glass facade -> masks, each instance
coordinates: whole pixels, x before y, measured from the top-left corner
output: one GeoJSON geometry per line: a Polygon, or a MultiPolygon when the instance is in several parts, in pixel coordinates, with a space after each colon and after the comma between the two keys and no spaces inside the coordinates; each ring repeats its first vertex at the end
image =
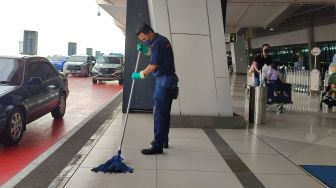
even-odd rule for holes
{"type": "MultiPolygon", "coordinates": [[[[304,58],[303,62],[303,66],[308,69],[308,63],[309,59],[310,51],[308,48],[308,44],[297,44],[295,45],[281,46],[271,47],[270,49],[270,53],[273,59],[274,60],[278,60],[281,64],[286,65],[293,67],[295,62],[298,55],[302,55],[304,58]]],[[[329,64],[332,60],[333,56],[336,52],[336,41],[329,41],[325,42],[319,42],[314,45],[318,47],[321,49],[321,53],[318,57],[318,62],[319,62],[323,65],[329,64]]],[[[249,62],[252,62],[254,57],[257,55],[260,55],[261,50],[260,48],[258,49],[254,49],[250,50],[249,55],[249,62]]]]}

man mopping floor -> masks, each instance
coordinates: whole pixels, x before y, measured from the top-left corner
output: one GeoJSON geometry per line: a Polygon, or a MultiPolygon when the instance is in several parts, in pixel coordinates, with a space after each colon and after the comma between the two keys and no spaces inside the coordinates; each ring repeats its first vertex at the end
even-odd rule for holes
{"type": "Polygon", "coordinates": [[[143,155],[163,154],[163,148],[168,148],[168,136],[170,125],[170,112],[173,99],[176,99],[178,95],[178,78],[175,73],[174,58],[172,49],[168,39],[153,31],[153,30],[148,24],[143,23],[138,26],[137,35],[140,41],[144,42],[137,45],[138,54],[135,68],[135,72],[132,73],[132,79],[133,79],[123,129],[122,137],[117,154],[103,164],[91,169],[93,172],[116,173],[124,173],[128,172],[132,173],[133,169],[124,163],[124,159],[121,155],[121,150],[127,124],[128,116],[134,85],[134,81],[144,78],[151,73],[152,73],[156,80],[154,95],[155,104],[154,115],[154,139],[151,143],[152,147],[140,151],[143,155]],[[148,45],[151,50],[151,57],[149,65],[143,70],[137,73],[137,69],[139,62],[141,52],[148,54],[148,45]]]}
{"type": "Polygon", "coordinates": [[[154,32],[150,26],[144,23],[139,25],[136,33],[139,39],[142,43],[137,45],[137,50],[148,54],[148,47],[150,48],[151,58],[148,66],[143,70],[139,72],[135,72],[131,75],[133,80],[143,79],[151,73],[156,80],[154,95],[155,104],[154,113],[154,139],[151,143],[151,147],[140,151],[143,155],[163,154],[163,147],[168,148],[168,137],[170,126],[170,115],[172,100],[177,98],[178,94],[178,78],[175,73],[175,69],[173,51],[170,42],[166,37],[154,32]]]}

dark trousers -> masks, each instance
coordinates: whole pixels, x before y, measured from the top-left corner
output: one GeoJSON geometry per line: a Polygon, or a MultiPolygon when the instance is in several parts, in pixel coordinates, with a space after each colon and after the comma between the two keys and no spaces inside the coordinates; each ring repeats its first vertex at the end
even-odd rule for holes
{"type": "Polygon", "coordinates": [[[178,79],[176,75],[162,75],[164,76],[157,77],[156,80],[154,96],[155,103],[154,116],[154,140],[153,147],[160,148],[162,148],[165,142],[169,143],[168,142],[168,137],[170,125],[170,114],[174,91],[176,91],[178,79]]]}
{"type": "Polygon", "coordinates": [[[258,75],[259,76],[254,75],[254,80],[255,86],[259,86],[260,84],[260,76],[258,75]]]}
{"type": "Polygon", "coordinates": [[[170,126],[170,113],[172,102],[172,100],[164,101],[155,100],[154,122],[154,140],[153,147],[155,147],[162,148],[165,142],[169,143],[168,142],[168,137],[170,126]]]}

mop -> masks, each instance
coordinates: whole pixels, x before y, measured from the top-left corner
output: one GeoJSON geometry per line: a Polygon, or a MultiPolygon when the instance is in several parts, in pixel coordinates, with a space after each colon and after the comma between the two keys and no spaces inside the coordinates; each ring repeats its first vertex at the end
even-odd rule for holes
{"type": "MultiPolygon", "coordinates": [[[[128,102],[127,109],[124,122],[122,135],[117,155],[114,156],[109,160],[103,164],[102,164],[97,167],[91,169],[91,171],[97,172],[112,173],[126,173],[128,172],[133,173],[134,168],[131,168],[125,164],[123,163],[124,159],[121,155],[121,150],[125,132],[127,123],[129,110],[132,96],[134,85],[134,81],[136,80],[132,80],[132,82],[130,94],[128,102]]],[[[137,58],[135,69],[135,73],[137,70],[140,57],[141,51],[139,51],[137,57],[137,58]]]]}

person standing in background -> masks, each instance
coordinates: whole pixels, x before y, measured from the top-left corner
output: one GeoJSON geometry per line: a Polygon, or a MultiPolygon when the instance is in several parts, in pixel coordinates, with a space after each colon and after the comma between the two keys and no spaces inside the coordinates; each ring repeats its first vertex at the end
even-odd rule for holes
{"type": "Polygon", "coordinates": [[[259,86],[261,83],[260,79],[264,79],[262,77],[262,69],[265,64],[270,65],[272,61],[271,56],[270,58],[269,51],[270,45],[268,44],[263,44],[262,47],[262,52],[260,55],[256,56],[255,60],[253,62],[251,67],[249,71],[251,74],[253,71],[254,75],[254,82],[255,86],[259,86]]]}

